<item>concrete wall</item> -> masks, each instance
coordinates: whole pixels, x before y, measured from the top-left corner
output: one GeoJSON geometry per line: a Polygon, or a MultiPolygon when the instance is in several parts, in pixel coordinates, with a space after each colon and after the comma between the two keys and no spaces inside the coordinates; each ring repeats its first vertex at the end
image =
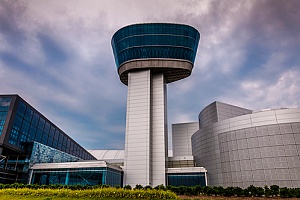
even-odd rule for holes
{"type": "Polygon", "coordinates": [[[193,122],[189,123],[186,123],[172,124],[172,135],[173,153],[173,157],[180,156],[192,156],[192,152],[191,137],[198,129],[199,131],[199,123],[197,122],[193,122]]]}
{"type": "Polygon", "coordinates": [[[129,73],[126,124],[125,152],[124,161],[124,185],[128,184],[134,187],[136,184],[140,184],[144,186],[150,185],[154,186],[167,183],[165,179],[167,151],[168,147],[167,134],[166,100],[166,86],[163,73],[154,73],[152,74],[150,70],[142,70],[144,71],[133,72],[129,73]]]}
{"type": "Polygon", "coordinates": [[[150,167],[151,158],[150,153],[150,123],[151,125],[150,116],[150,108],[151,104],[150,93],[150,81],[151,77],[150,70],[146,70],[142,71],[129,73],[127,102],[126,125],[125,150],[124,165],[124,184],[128,184],[134,186],[137,184],[145,185],[149,185],[150,183],[151,170],[150,167]]]}
{"type": "Polygon", "coordinates": [[[248,187],[250,185],[260,186],[277,184],[282,187],[300,187],[300,109],[280,109],[276,110],[268,110],[226,119],[203,127],[192,136],[193,155],[195,155],[196,165],[204,167],[208,170],[208,185],[215,185],[248,187]]]}

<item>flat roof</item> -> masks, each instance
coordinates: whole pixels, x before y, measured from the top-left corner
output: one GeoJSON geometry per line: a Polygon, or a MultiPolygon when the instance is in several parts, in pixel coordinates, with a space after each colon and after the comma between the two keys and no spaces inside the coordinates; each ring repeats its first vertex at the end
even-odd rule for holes
{"type": "Polygon", "coordinates": [[[182,168],[168,168],[167,171],[168,175],[170,173],[179,173],[177,174],[184,173],[192,173],[207,172],[207,170],[203,167],[186,167],[182,168]]]}
{"type": "Polygon", "coordinates": [[[34,170],[43,169],[68,169],[85,168],[90,168],[105,167],[114,169],[119,171],[123,171],[120,167],[113,165],[110,164],[105,161],[101,161],[95,160],[97,161],[92,161],[74,162],[55,163],[44,163],[34,164],[30,169],[34,170]]]}

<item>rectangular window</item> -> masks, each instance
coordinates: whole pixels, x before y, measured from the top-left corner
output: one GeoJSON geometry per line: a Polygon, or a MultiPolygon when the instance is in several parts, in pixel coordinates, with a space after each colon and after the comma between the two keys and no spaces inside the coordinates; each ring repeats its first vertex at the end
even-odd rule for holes
{"type": "Polygon", "coordinates": [[[27,106],[26,112],[24,118],[26,120],[29,122],[31,122],[33,115],[33,111],[29,108],[27,106]]]}
{"type": "Polygon", "coordinates": [[[51,126],[49,136],[53,138],[54,138],[55,132],[55,127],[53,126],[51,126]]]}
{"type": "Polygon", "coordinates": [[[42,118],[41,117],[38,124],[38,128],[41,130],[45,129],[44,128],[45,120],[42,118]]]}
{"type": "Polygon", "coordinates": [[[1,135],[3,130],[6,119],[7,114],[10,106],[11,100],[11,98],[0,98],[0,135],[1,135]]]}
{"type": "Polygon", "coordinates": [[[37,142],[41,142],[43,134],[45,134],[40,130],[38,128],[37,135],[36,133],[35,139],[37,142]]]}
{"type": "Polygon", "coordinates": [[[45,123],[44,132],[48,134],[50,129],[50,124],[47,122],[45,123]]]}
{"type": "Polygon", "coordinates": [[[25,114],[26,110],[26,106],[23,102],[19,102],[18,107],[17,114],[19,115],[23,118],[25,114]]]}
{"type": "Polygon", "coordinates": [[[59,130],[56,129],[54,138],[56,139],[54,140],[59,140],[59,134],[60,136],[59,130]]]}
{"type": "Polygon", "coordinates": [[[33,114],[32,125],[33,125],[37,127],[38,125],[39,119],[39,115],[36,113],[33,114]]]}

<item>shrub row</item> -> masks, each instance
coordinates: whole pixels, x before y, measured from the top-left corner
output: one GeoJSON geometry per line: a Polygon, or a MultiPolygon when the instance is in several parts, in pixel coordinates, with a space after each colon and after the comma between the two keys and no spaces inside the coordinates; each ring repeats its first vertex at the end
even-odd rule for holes
{"type": "Polygon", "coordinates": [[[170,190],[178,195],[193,195],[197,196],[199,195],[218,196],[233,197],[231,196],[246,197],[275,197],[290,198],[294,197],[296,198],[300,198],[300,188],[288,188],[284,187],[280,188],[280,187],[276,185],[261,187],[256,187],[252,185],[244,189],[239,187],[230,187],[224,188],[220,186],[212,186],[214,187],[209,186],[199,187],[201,186],[188,187],[182,186],[176,187],[172,186],[168,186],[167,185],[166,190],[170,190]]]}
{"type": "Polygon", "coordinates": [[[111,198],[115,198],[138,199],[175,199],[177,198],[176,194],[170,191],[152,190],[126,190],[119,188],[98,188],[82,190],[60,189],[46,189],[38,188],[40,189],[24,188],[8,188],[0,190],[0,197],[2,194],[11,195],[22,195],[31,196],[50,197],[48,196],[55,197],[69,197],[80,198],[84,197],[95,198],[104,198],[102,197],[111,198]]]}
{"type": "Polygon", "coordinates": [[[54,185],[31,185],[15,183],[13,184],[0,184],[0,189],[23,189],[39,189],[66,190],[71,191],[73,190],[77,192],[81,190],[87,190],[87,194],[90,191],[106,191],[103,189],[111,189],[115,192],[114,188],[119,191],[123,191],[122,193],[130,191],[137,194],[142,191],[146,191],[147,197],[151,194],[147,194],[151,191],[158,192],[169,191],[173,194],[182,195],[197,196],[201,195],[216,196],[224,196],[229,197],[233,196],[244,197],[263,197],[261,196],[270,197],[275,197],[292,198],[290,197],[300,198],[300,188],[292,188],[280,187],[276,185],[261,187],[256,187],[252,185],[246,188],[234,187],[230,187],[224,188],[220,186],[203,186],[205,187],[197,186],[190,187],[182,186],[166,186],[160,185],[153,188],[149,186],[136,185],[136,187],[132,189],[131,185],[125,185],[122,190],[119,185],[111,188],[107,185],[98,185],[94,186],[80,185],[62,185],[58,184],[54,185]]]}
{"type": "MultiPolygon", "coordinates": [[[[275,197],[290,198],[294,197],[296,198],[300,198],[300,188],[290,188],[284,187],[280,188],[280,187],[276,185],[261,187],[256,187],[252,185],[244,189],[239,187],[230,187],[224,188],[221,186],[203,186],[205,187],[197,186],[190,187],[182,186],[168,186],[164,187],[162,184],[158,186],[154,187],[154,189],[163,190],[168,190],[173,192],[178,195],[199,196],[199,195],[218,196],[233,197],[231,196],[246,197],[275,197]]],[[[136,188],[141,189],[153,189],[149,186],[143,187],[141,185],[137,185],[136,188]]],[[[131,188],[130,186],[123,186],[131,188]]]]}

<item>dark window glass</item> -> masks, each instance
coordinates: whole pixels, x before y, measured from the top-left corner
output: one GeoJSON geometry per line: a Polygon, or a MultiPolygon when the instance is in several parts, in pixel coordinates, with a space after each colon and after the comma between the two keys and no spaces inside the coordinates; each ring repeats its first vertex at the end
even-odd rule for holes
{"type": "Polygon", "coordinates": [[[41,142],[43,135],[44,134],[43,131],[38,129],[37,133],[35,137],[35,139],[37,142],[41,142]]]}
{"type": "Polygon", "coordinates": [[[55,132],[55,127],[53,126],[51,126],[49,136],[52,138],[54,138],[55,132]]]}
{"type": "Polygon", "coordinates": [[[53,140],[53,145],[52,143],[53,147],[53,148],[57,148],[58,144],[59,143],[55,140],[53,140]]]}
{"type": "Polygon", "coordinates": [[[38,125],[39,119],[39,115],[36,113],[33,114],[32,125],[33,125],[37,127],[38,125]]]}
{"type": "Polygon", "coordinates": [[[38,127],[41,131],[42,130],[44,129],[45,121],[43,118],[40,118],[38,125],[38,127]]]}
{"type": "Polygon", "coordinates": [[[48,136],[49,135],[44,133],[42,137],[42,139],[41,143],[47,145],[48,136]]]}
{"type": "Polygon", "coordinates": [[[23,102],[19,102],[17,112],[18,116],[19,115],[23,118],[25,114],[26,110],[26,106],[23,102]]]}
{"type": "Polygon", "coordinates": [[[57,140],[59,140],[59,136],[60,134],[58,129],[57,131],[56,129],[54,138],[57,140]]]}
{"type": "Polygon", "coordinates": [[[47,135],[48,134],[50,129],[50,125],[47,121],[45,124],[44,131],[47,135]]]}
{"type": "Polygon", "coordinates": [[[46,145],[50,146],[51,147],[52,147],[53,141],[54,140],[50,137],[49,137],[46,145]]]}
{"type": "Polygon", "coordinates": [[[31,126],[30,128],[28,137],[32,139],[34,139],[36,134],[37,129],[36,128],[35,126],[31,126]]]}
{"type": "Polygon", "coordinates": [[[0,135],[1,135],[3,130],[6,119],[7,114],[10,106],[11,100],[11,98],[0,98],[0,135]]]}
{"type": "Polygon", "coordinates": [[[31,109],[27,107],[26,112],[24,118],[26,120],[29,122],[31,122],[33,115],[34,114],[32,110],[31,109]]]}

